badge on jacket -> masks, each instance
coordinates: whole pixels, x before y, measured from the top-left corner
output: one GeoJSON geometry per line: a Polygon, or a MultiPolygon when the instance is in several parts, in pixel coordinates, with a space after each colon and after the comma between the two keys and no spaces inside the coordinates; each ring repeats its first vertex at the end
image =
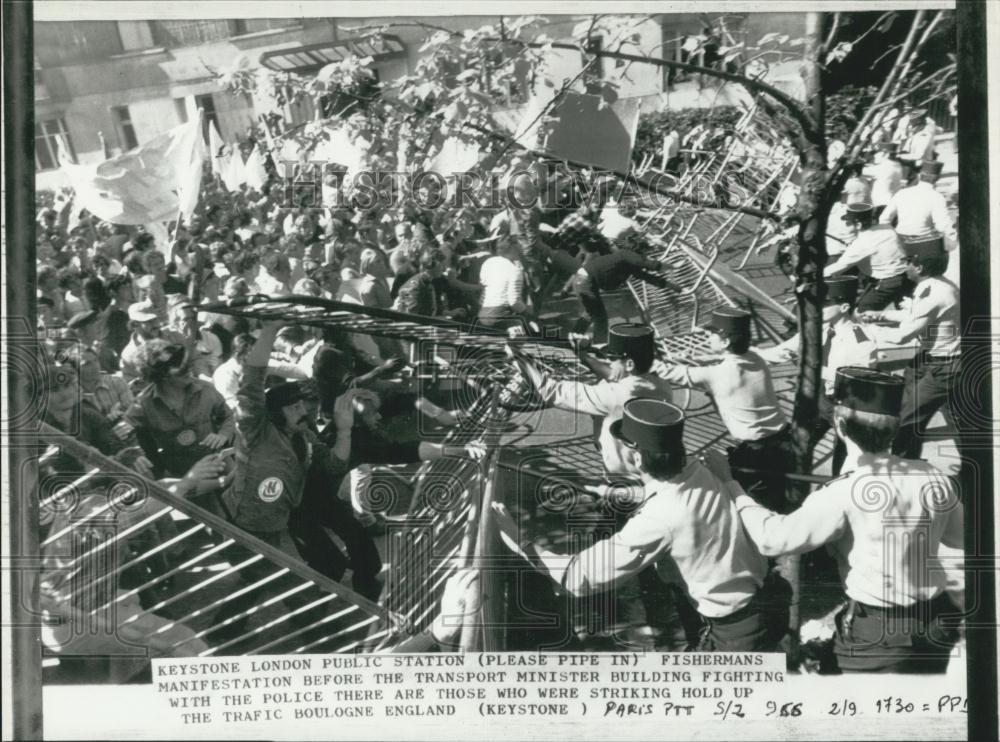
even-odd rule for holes
{"type": "Polygon", "coordinates": [[[183,446],[191,446],[197,439],[196,432],[190,429],[184,429],[176,437],[177,443],[183,446]]]}
{"type": "Polygon", "coordinates": [[[272,503],[279,499],[283,492],[284,488],[282,480],[277,477],[269,477],[260,482],[258,489],[258,495],[261,500],[267,503],[272,503]]]}

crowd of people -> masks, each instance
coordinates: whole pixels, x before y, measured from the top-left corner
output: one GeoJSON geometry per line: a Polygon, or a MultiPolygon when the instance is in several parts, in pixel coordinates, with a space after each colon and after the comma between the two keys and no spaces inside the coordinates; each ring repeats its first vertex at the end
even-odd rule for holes
{"type": "MultiPolygon", "coordinates": [[[[407,383],[407,344],[395,339],[280,321],[257,323],[238,316],[204,311],[202,304],[256,296],[320,298],[519,333],[540,331],[541,311],[553,297],[572,293],[580,301],[571,325],[579,356],[600,380],[596,384],[550,379],[530,358],[512,351],[513,361],[547,404],[594,417],[596,443],[607,472],[641,477],[645,502],[614,536],[568,562],[518,538],[518,528],[501,506],[495,514],[505,542],[574,595],[601,590],[654,565],[695,617],[690,646],[708,651],[773,648],[784,633],[781,590],[767,559],[831,544],[839,559],[849,604],[839,620],[836,647],[842,670],[941,669],[955,638],[940,622],[947,611],[942,574],[913,560],[935,559],[939,542],[961,549],[959,508],[932,508],[929,551],[882,561],[878,518],[919,512],[923,484],[934,485],[948,503],[958,497],[949,481],[918,457],[928,420],[947,402],[960,420],[956,380],[961,368],[957,286],[943,277],[956,236],[942,195],[933,188],[942,168],[927,144],[916,161],[903,159],[895,135],[880,140],[871,166],[857,166],[831,218],[831,241],[845,244],[825,270],[830,279],[824,315],[823,396],[816,438],[833,429],[838,443],[833,470],[847,473],[794,507],[783,474],[792,471],[790,423],[777,398],[769,366],[796,357],[798,338],[764,350],[751,345],[751,314],[735,307],[716,310],[706,330],[714,366],[678,365],[656,359],[653,328],[641,323],[611,324],[600,292],[618,289],[630,278],[669,287],[664,265],[648,257],[633,202],[609,203],[610,188],[578,188],[571,170],[522,157],[508,183],[513,205],[495,212],[422,208],[420,198],[369,210],[286,202],[280,178],[263,191],[231,191],[207,174],[196,214],[167,232],[106,223],[74,207],[72,193],[61,193],[37,214],[38,328],[46,349],[47,421],[147,477],[190,483],[185,492],[231,523],[339,582],[350,571],[354,591],[377,602],[382,588],[382,560],[374,539],[380,524],[351,494],[351,471],[367,465],[486,455],[480,443],[452,446],[418,438],[419,425],[402,425],[409,437],[390,436],[386,422],[421,415],[446,428],[464,415],[418,397],[407,383]],[[728,458],[688,456],[683,438],[684,413],[670,402],[677,387],[700,388],[711,397],[734,444],[728,458]],[[876,347],[910,343],[921,346],[904,379],[878,372],[876,347]],[[864,513],[851,498],[852,486],[875,478],[888,488],[888,510],[864,513]],[[887,654],[871,649],[872,626],[903,622],[915,640],[887,654]]],[[[677,168],[681,151],[673,142],[664,157],[677,168]]],[[[920,144],[905,130],[910,155],[920,144]]]]}

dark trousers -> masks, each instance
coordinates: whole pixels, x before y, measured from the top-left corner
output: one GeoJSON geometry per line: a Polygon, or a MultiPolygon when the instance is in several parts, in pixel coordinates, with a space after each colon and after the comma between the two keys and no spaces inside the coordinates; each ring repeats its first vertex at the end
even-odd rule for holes
{"type": "Polygon", "coordinates": [[[892,448],[893,453],[904,458],[916,459],[921,457],[924,433],[932,416],[947,403],[956,429],[956,440],[960,455],[962,450],[961,430],[964,423],[961,389],[959,381],[961,372],[961,356],[946,360],[934,359],[920,353],[905,371],[905,386],[900,419],[900,427],[892,448]]]}
{"type": "Polygon", "coordinates": [[[767,507],[778,512],[786,512],[787,502],[785,495],[785,480],[782,474],[790,472],[794,469],[794,461],[791,448],[791,430],[786,426],[783,430],[761,439],[753,441],[742,441],[729,450],[729,462],[734,471],[734,477],[745,491],[767,507]]]}
{"type": "Polygon", "coordinates": [[[897,305],[904,297],[912,295],[915,284],[904,274],[878,280],[870,278],[863,278],[863,288],[857,304],[857,311],[881,311],[892,305],[897,305]]]}
{"type": "Polygon", "coordinates": [[[574,290],[581,304],[593,323],[593,342],[598,344],[607,342],[608,328],[608,314],[596,282],[585,270],[581,269],[574,278],[574,290]]]}
{"type": "Polygon", "coordinates": [[[340,581],[348,566],[352,569],[352,588],[358,593],[374,601],[378,600],[382,587],[377,577],[383,567],[376,543],[355,515],[351,504],[337,497],[332,483],[310,472],[301,504],[291,515],[289,529],[298,549],[309,566],[336,581],[340,581]],[[343,542],[347,551],[346,557],[326,532],[326,528],[334,532],[343,542]]]}
{"type": "MultiPolygon", "coordinates": [[[[833,426],[833,415],[834,405],[828,396],[824,395],[819,399],[819,412],[814,427],[814,441],[820,441],[833,426]]],[[[846,443],[835,434],[832,455],[832,474],[837,477],[842,470],[843,464],[846,459],[846,443]]]]}
{"type": "Polygon", "coordinates": [[[957,631],[941,618],[950,613],[957,617],[958,610],[952,607],[946,595],[942,594],[933,600],[919,603],[913,606],[884,608],[865,605],[852,600],[836,617],[837,628],[834,639],[834,650],[841,672],[899,673],[943,673],[946,669],[951,651],[957,639],[957,631]]]}
{"type": "Polygon", "coordinates": [[[718,618],[703,617],[703,626],[696,652],[727,652],[774,651],[787,631],[791,590],[789,583],[775,573],[771,573],[748,605],[729,616],[718,618]]]}

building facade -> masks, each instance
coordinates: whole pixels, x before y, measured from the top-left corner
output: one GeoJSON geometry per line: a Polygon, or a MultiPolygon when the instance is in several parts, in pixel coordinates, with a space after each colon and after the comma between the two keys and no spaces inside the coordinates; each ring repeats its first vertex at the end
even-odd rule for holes
{"type": "MultiPolygon", "coordinates": [[[[309,74],[351,52],[373,57],[375,73],[384,82],[412,72],[421,56],[421,45],[431,32],[414,18],[283,18],[120,21],[44,22],[35,23],[35,159],[39,188],[50,188],[65,184],[58,170],[58,146],[63,143],[78,163],[95,162],[135,147],[204,110],[206,120],[215,122],[226,142],[238,139],[258,117],[252,99],[221,90],[216,78],[242,56],[252,65],[309,74]],[[412,22],[392,28],[389,42],[378,49],[356,42],[359,27],[412,22]]],[[[716,33],[718,49],[778,32],[794,38],[803,33],[804,17],[802,13],[728,14],[714,30],[707,27],[704,15],[666,14],[638,22],[619,48],[621,52],[699,63],[723,64],[723,58],[713,58],[711,44],[693,53],[690,39],[716,33]]],[[[602,58],[587,74],[616,82],[619,98],[640,97],[644,110],[737,103],[745,93],[732,84],[721,89],[713,79],[675,74],[655,66],[602,58]]],[[[555,50],[545,70],[556,86],[580,73],[584,56],[577,51],[555,50]]],[[[577,38],[586,16],[558,15],[544,18],[539,31],[556,40],[577,38]]],[[[767,79],[794,95],[802,95],[797,62],[773,67],[767,79]]],[[[496,16],[450,16],[431,19],[436,26],[457,30],[499,23],[496,16]]],[[[285,116],[295,121],[311,115],[311,111],[288,109],[285,116]]],[[[590,37],[591,48],[610,48],[599,32],[590,37]]]]}

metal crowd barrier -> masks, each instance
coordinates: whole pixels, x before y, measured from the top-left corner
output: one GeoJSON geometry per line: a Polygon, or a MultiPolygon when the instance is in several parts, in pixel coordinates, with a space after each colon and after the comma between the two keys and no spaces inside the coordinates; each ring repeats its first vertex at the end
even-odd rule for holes
{"type": "Polygon", "coordinates": [[[282,551],[242,531],[195,500],[179,496],[46,424],[38,439],[49,448],[41,455],[39,494],[48,525],[41,542],[43,609],[53,638],[47,651],[61,659],[118,656],[203,656],[374,651],[394,642],[403,627],[382,607],[318,573],[282,551]]]}

